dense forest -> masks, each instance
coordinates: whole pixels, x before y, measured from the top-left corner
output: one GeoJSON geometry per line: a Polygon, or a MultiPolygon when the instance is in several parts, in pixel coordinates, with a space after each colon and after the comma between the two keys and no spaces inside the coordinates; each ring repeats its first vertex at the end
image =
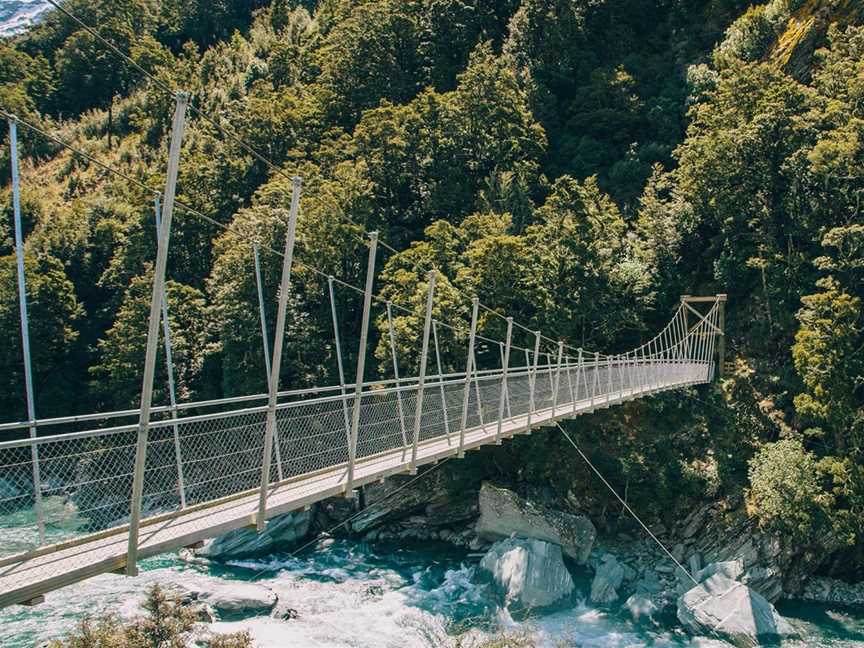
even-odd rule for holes
{"type": "MultiPolygon", "coordinates": [[[[592,350],[625,351],[650,336],[668,320],[682,294],[728,293],[727,330],[732,369],[717,386],[653,399],[570,423],[615,483],[628,485],[632,502],[662,518],[687,510],[696,502],[722,498],[805,550],[864,568],[864,219],[864,10],[856,0],[777,0],[748,7],[749,0],[230,0],[69,0],[63,5],[149,72],[148,78],[59,11],[0,47],[0,107],[154,189],[162,188],[174,101],[165,88],[190,92],[192,104],[181,157],[178,198],[200,214],[178,208],[172,233],[167,290],[179,397],[186,401],[263,391],[266,385],[251,242],[258,242],[272,326],[281,259],[267,250],[281,249],[293,174],[304,181],[282,385],[292,388],[337,381],[326,274],[362,286],[366,260],[363,232],[377,230],[393,251],[381,250],[377,289],[383,297],[408,308],[395,312],[396,341],[405,372],[415,367],[428,268],[441,270],[434,311],[441,322],[464,318],[472,295],[550,337],[592,350]]],[[[46,416],[137,406],[156,244],[153,195],[21,125],[22,184],[37,413],[46,416]]],[[[0,238],[0,409],[4,422],[26,418],[13,243],[8,137],[3,135],[0,238]]],[[[537,444],[513,462],[521,473],[564,493],[590,480],[570,454],[537,444]]],[[[356,353],[362,295],[343,288],[336,295],[350,366],[356,353]]],[[[385,317],[376,312],[373,373],[389,376],[385,317]]],[[[462,371],[464,338],[442,340],[446,368],[462,371]]],[[[502,322],[486,313],[482,333],[500,339],[502,322]]],[[[165,366],[160,360],[155,399],[167,402],[165,366]]],[[[597,512],[609,500],[594,490],[597,512]]]]}

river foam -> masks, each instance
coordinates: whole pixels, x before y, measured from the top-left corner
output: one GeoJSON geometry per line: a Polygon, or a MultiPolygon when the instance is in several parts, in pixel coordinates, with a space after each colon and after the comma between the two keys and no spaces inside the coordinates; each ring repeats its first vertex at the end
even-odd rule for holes
{"type": "MultiPolygon", "coordinates": [[[[104,575],[49,595],[46,603],[34,608],[16,608],[0,611],[0,644],[6,648],[25,648],[65,635],[81,617],[111,611],[125,619],[140,613],[140,602],[149,584],[193,586],[200,590],[236,582],[257,582],[275,591],[280,599],[274,615],[212,624],[214,632],[250,631],[255,644],[263,648],[434,648],[452,645],[455,632],[470,630],[475,639],[504,631],[527,632],[540,648],[557,648],[562,645],[589,648],[728,648],[728,644],[710,639],[692,639],[672,623],[668,627],[633,624],[617,607],[602,609],[583,602],[589,585],[586,576],[577,577],[578,594],[570,608],[517,621],[497,605],[494,595],[474,578],[475,565],[460,551],[441,545],[406,547],[325,540],[299,557],[274,556],[263,560],[238,561],[222,566],[183,560],[176,555],[143,561],[141,577],[131,579],[116,575],[104,575]],[[290,607],[298,616],[284,621],[277,617],[290,607]]],[[[846,612],[796,604],[783,610],[804,633],[805,641],[784,644],[784,648],[861,648],[864,644],[864,618],[846,612]]]]}
{"type": "Polygon", "coordinates": [[[26,27],[35,22],[45,13],[52,8],[50,4],[44,0],[3,0],[0,4],[0,37],[10,36],[22,32],[26,27]]]}

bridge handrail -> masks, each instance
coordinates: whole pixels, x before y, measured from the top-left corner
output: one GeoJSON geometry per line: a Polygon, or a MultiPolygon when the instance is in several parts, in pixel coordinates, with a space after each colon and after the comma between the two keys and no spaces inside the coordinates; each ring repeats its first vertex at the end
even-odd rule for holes
{"type": "MultiPolygon", "coordinates": [[[[138,430],[138,424],[130,424],[18,439],[0,441],[0,450],[41,445],[63,440],[67,441],[86,438],[94,438],[138,430]]],[[[150,427],[156,429],[200,422],[231,416],[239,416],[266,412],[267,405],[227,411],[218,411],[182,417],[151,420],[150,427]]],[[[396,393],[416,392],[417,388],[417,377],[401,378],[397,386],[394,380],[372,381],[365,383],[361,398],[368,396],[384,396],[396,393]]],[[[277,410],[285,410],[303,406],[316,405],[354,399],[353,393],[339,394],[277,403],[277,410]]],[[[465,373],[444,374],[445,381],[439,380],[439,376],[429,376],[426,389],[465,384],[465,373]]],[[[481,371],[476,374],[472,373],[472,381],[495,381],[502,377],[502,369],[481,371]]],[[[641,365],[664,364],[675,365],[681,362],[673,359],[660,360],[635,358],[619,364],[641,365]]],[[[522,366],[508,371],[508,379],[513,380],[531,375],[534,370],[533,366],[522,366]]],[[[607,363],[590,361],[580,365],[570,363],[569,369],[607,369],[607,363]]],[[[249,396],[201,402],[213,405],[249,401],[249,396]]],[[[557,371],[557,364],[538,365],[536,370],[538,375],[557,371]]],[[[325,391],[320,389],[292,390],[292,396],[325,391]]],[[[691,365],[711,364],[707,361],[688,359],[684,364],[691,365]]],[[[103,418],[122,415],[117,413],[106,413],[103,418]]],[[[615,360],[614,366],[618,366],[619,361],[615,360]]],[[[191,409],[191,402],[185,409],[191,409]]]]}
{"type": "MultiPolygon", "coordinates": [[[[647,342],[623,354],[615,355],[585,353],[583,357],[582,366],[589,369],[619,357],[634,354],[634,363],[653,362],[663,359],[670,353],[684,348],[695,331],[689,332],[683,339],[660,351],[644,354],[641,358],[637,355],[645,349],[650,348],[651,343],[662,339],[663,334],[670,329],[683,308],[681,305],[673,318],[660,332],[647,342]]],[[[59,425],[65,425],[121,418],[131,418],[140,415],[140,408],[60,417],[37,419],[33,421],[20,421],[0,423],[0,433],[12,431],[21,431],[59,425]]],[[[166,414],[191,409],[207,408],[246,402],[263,401],[269,396],[265,393],[179,403],[173,407],[169,405],[154,406],[150,411],[154,414],[166,414]]],[[[344,389],[351,392],[355,387],[355,383],[351,382],[343,385],[314,386],[300,389],[278,391],[278,398],[283,399],[318,393],[338,392],[344,389]]],[[[462,381],[466,377],[464,372],[427,375],[426,380],[437,383],[454,379],[462,381]]],[[[384,387],[396,383],[395,379],[363,381],[362,388],[384,387]]],[[[416,387],[418,378],[414,377],[404,377],[399,380],[399,384],[416,387]]],[[[477,377],[496,373],[501,369],[485,369],[471,373],[477,377]]],[[[537,371],[548,371],[557,366],[553,363],[538,364],[537,371]]],[[[531,371],[533,367],[529,365],[511,369],[510,372],[531,371]]],[[[125,426],[116,426],[108,429],[125,429],[125,426]]],[[[1,449],[8,442],[0,442],[1,449]]],[[[561,366],[575,366],[571,363],[561,366]]]]}
{"type": "MultiPolygon", "coordinates": [[[[64,425],[138,416],[141,409],[128,409],[69,416],[38,419],[34,421],[17,421],[0,424],[0,433],[4,432],[59,425],[64,425]]],[[[216,399],[178,403],[176,409],[169,405],[154,406],[150,411],[154,414],[167,414],[173,411],[213,407],[245,402],[262,401],[267,399],[267,393],[235,396],[216,399]]],[[[281,399],[317,393],[338,392],[343,388],[339,385],[320,387],[316,386],[307,388],[280,391],[278,395],[281,399]]],[[[428,374],[426,380],[437,384],[441,381],[464,380],[466,372],[455,372],[442,374],[428,374]]],[[[362,382],[363,389],[386,386],[395,384],[395,378],[362,382]]],[[[416,388],[417,377],[403,377],[398,381],[401,385],[416,388]]],[[[472,372],[472,376],[483,376],[499,373],[501,369],[485,369],[472,372]]],[[[547,370],[557,368],[555,364],[538,365],[538,370],[547,370]]],[[[511,373],[530,370],[533,368],[524,366],[509,370],[511,373]]],[[[344,388],[349,391],[354,389],[355,383],[345,383],[344,388]]],[[[585,361],[584,366],[593,367],[595,361],[585,361]]]]}

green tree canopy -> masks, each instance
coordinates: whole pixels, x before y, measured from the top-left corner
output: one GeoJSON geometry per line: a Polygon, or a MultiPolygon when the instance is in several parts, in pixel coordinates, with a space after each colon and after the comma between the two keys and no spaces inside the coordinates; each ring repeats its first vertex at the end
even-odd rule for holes
{"type": "MultiPolygon", "coordinates": [[[[30,343],[37,413],[41,417],[60,415],[71,401],[67,392],[70,388],[80,397],[84,396],[80,387],[74,385],[74,367],[69,365],[75,359],[78,321],[83,314],[72,285],[59,261],[49,255],[27,253],[24,265],[27,291],[30,343]]],[[[14,255],[0,257],[0,325],[7,334],[6,342],[0,351],[0,373],[3,377],[3,385],[0,391],[0,407],[9,419],[26,420],[26,409],[24,367],[18,297],[16,261],[14,255]]]]}

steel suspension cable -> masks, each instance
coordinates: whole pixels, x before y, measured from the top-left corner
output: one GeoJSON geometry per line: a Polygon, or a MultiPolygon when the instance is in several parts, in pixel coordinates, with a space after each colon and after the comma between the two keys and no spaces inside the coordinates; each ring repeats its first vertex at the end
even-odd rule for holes
{"type": "MultiPolygon", "coordinates": [[[[56,0],[47,0],[51,5],[104,45],[116,56],[120,58],[159,88],[170,95],[174,95],[176,91],[138,63],[115,44],[63,6],[56,0]]],[[[275,173],[291,180],[291,175],[287,173],[278,165],[261,153],[233,131],[226,128],[202,109],[190,103],[189,109],[219,131],[225,137],[231,140],[256,159],[264,164],[275,173]]],[[[222,227],[230,231],[225,225],[200,213],[189,206],[178,203],[183,208],[215,225],[222,227]]],[[[119,175],[148,191],[158,193],[154,189],[115,170],[119,175]]],[[[340,214],[350,223],[367,233],[365,227],[340,210],[340,214]]],[[[379,244],[393,254],[397,254],[401,252],[379,238],[379,244]]],[[[505,320],[508,318],[496,310],[481,303],[483,309],[505,320]]],[[[79,151],[78,153],[106,170],[106,166],[91,156],[79,151]]],[[[529,333],[533,333],[532,329],[514,320],[512,325],[529,333]]],[[[326,278],[330,275],[311,266],[306,266],[326,278]]],[[[456,289],[465,298],[471,297],[462,290],[456,289]]],[[[568,350],[577,351],[575,347],[565,345],[568,350]]],[[[48,137],[59,143],[60,141],[43,132],[48,137]]],[[[419,269],[425,269],[417,263],[412,264],[419,269]]],[[[546,338],[555,345],[559,342],[546,338]]]]}
{"type": "MultiPolygon", "coordinates": [[[[6,119],[12,119],[23,126],[68,150],[74,155],[88,160],[108,173],[126,181],[157,197],[161,196],[161,191],[106,163],[57,136],[50,133],[36,125],[0,108],[0,112],[6,119]]],[[[263,244],[256,238],[251,237],[246,233],[238,232],[232,225],[223,223],[199,211],[187,203],[175,198],[175,205],[190,214],[218,228],[244,242],[258,245],[262,249],[278,257],[282,256],[283,252],[273,247],[263,244]]],[[[326,280],[332,278],[335,284],[363,295],[364,289],[335,277],[315,266],[295,257],[294,261],[299,266],[326,280]]],[[[394,307],[408,314],[415,314],[411,309],[396,302],[392,302],[394,307]]],[[[463,332],[468,329],[459,329],[446,322],[439,322],[442,326],[455,331],[463,332]]],[[[377,303],[386,303],[386,299],[378,293],[372,296],[377,303]]],[[[478,338],[491,342],[498,342],[478,335],[478,338]]],[[[462,308],[458,313],[462,315],[466,309],[462,308]]]]}
{"type": "MultiPolygon", "coordinates": [[[[168,94],[174,95],[176,91],[172,89],[123,52],[118,47],[61,5],[57,0],[47,0],[56,8],[156,85],[168,94]]],[[[97,165],[101,168],[118,176],[155,195],[161,195],[160,191],[126,174],[103,163],[91,155],[76,149],[67,143],[32,124],[0,109],[6,118],[14,118],[25,126],[97,165]]],[[[291,180],[291,176],[233,132],[226,129],[208,114],[190,102],[189,109],[214,127],[224,136],[230,139],[277,174],[291,180]]],[[[177,205],[213,224],[228,229],[225,225],[199,212],[190,206],[177,201],[177,205]]],[[[365,227],[340,210],[340,214],[351,224],[368,233],[365,227]]],[[[379,237],[379,244],[393,254],[401,252],[379,237]]],[[[507,316],[481,303],[481,308],[505,320],[507,316]]],[[[514,326],[533,334],[530,328],[514,320],[514,326]]],[[[463,290],[457,288],[457,293],[470,300],[470,296],[463,290]]],[[[309,267],[325,278],[330,275],[315,268],[309,267]]],[[[426,267],[412,262],[415,267],[422,270],[426,267]]],[[[362,289],[350,285],[350,287],[362,293],[362,289]]],[[[277,251],[264,246],[268,251],[276,253],[277,251]]],[[[467,311],[467,307],[463,307],[463,311],[467,311]]],[[[558,341],[552,341],[556,346],[558,341]]]]}
{"type": "Polygon", "coordinates": [[[594,464],[585,454],[561,425],[556,420],[555,424],[563,435],[602,482],[618,500],[627,511],[633,517],[649,536],[673,562],[697,587],[699,583],[695,578],[675,557],[642,520],[639,516],[630,506],[618,493],[594,464]]]}

